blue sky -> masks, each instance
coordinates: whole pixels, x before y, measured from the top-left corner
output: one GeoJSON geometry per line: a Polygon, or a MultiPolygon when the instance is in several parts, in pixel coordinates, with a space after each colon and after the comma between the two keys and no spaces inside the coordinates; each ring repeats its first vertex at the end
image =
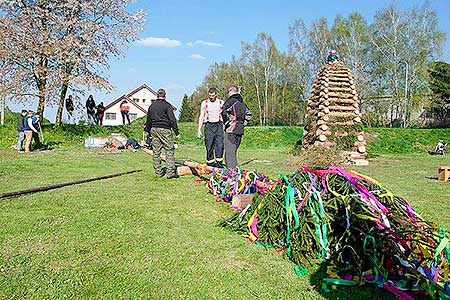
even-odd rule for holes
{"type": "MultiPolygon", "coordinates": [[[[279,48],[286,49],[288,42],[288,27],[294,20],[301,18],[308,24],[322,16],[327,17],[331,25],[337,13],[345,16],[355,11],[360,12],[371,23],[376,11],[391,4],[404,8],[423,4],[423,1],[397,1],[367,0],[327,1],[323,0],[307,1],[231,0],[225,1],[211,0],[207,1],[159,0],[139,0],[130,6],[131,12],[142,8],[147,14],[145,29],[140,35],[141,43],[134,43],[124,51],[124,55],[120,60],[112,59],[109,77],[116,89],[108,94],[102,91],[92,92],[97,102],[103,101],[105,104],[119,96],[130,91],[142,83],[146,83],[155,89],[162,87],[166,89],[169,101],[179,108],[184,93],[189,94],[200,84],[210,65],[215,62],[229,61],[232,55],[240,55],[241,41],[253,41],[258,32],[267,32],[272,36],[279,48]]],[[[450,35],[450,0],[434,0],[429,2],[438,14],[440,29],[450,35]]],[[[443,60],[450,61],[450,44],[447,40],[443,60]]],[[[48,108],[46,115],[53,121],[54,109],[48,108]]]]}

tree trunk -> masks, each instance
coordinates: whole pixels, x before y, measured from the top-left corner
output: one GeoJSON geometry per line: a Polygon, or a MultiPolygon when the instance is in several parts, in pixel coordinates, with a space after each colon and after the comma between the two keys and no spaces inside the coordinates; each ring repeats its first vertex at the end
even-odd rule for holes
{"type": "Polygon", "coordinates": [[[262,108],[260,96],[258,83],[257,85],[255,82],[256,94],[257,92],[257,97],[259,112],[259,121],[261,127],[263,123],[262,116],[262,108]]]}
{"type": "Polygon", "coordinates": [[[56,116],[55,125],[61,125],[62,123],[62,118],[64,106],[64,100],[65,100],[68,88],[68,82],[69,81],[65,80],[62,85],[61,93],[60,94],[60,98],[58,102],[58,107],[56,116]]]}
{"type": "Polygon", "coordinates": [[[263,121],[263,125],[267,125],[267,121],[268,105],[268,78],[267,80],[268,75],[266,74],[265,75],[264,95],[264,110],[263,121]]]}
{"type": "Polygon", "coordinates": [[[45,106],[45,90],[43,90],[39,89],[39,100],[37,110],[37,115],[39,115],[41,121],[42,119],[43,121],[43,117],[45,106]]]}
{"type": "Polygon", "coordinates": [[[259,113],[259,124],[261,127],[263,123],[262,118],[262,109],[260,96],[259,87],[257,79],[256,69],[254,65],[253,67],[253,73],[254,83],[256,91],[258,105],[259,113]]]}
{"type": "Polygon", "coordinates": [[[47,91],[46,92],[47,84],[47,74],[48,60],[43,55],[40,59],[39,68],[37,76],[35,77],[37,84],[39,92],[39,100],[38,104],[37,113],[40,117],[41,122],[43,122],[44,111],[45,107],[45,103],[47,91]]]}
{"type": "Polygon", "coordinates": [[[273,84],[271,94],[271,124],[273,125],[275,124],[276,116],[276,105],[275,100],[276,90],[276,86],[277,85],[273,84]]]}
{"type": "Polygon", "coordinates": [[[6,63],[4,63],[2,64],[1,73],[2,83],[0,91],[1,105],[1,125],[4,125],[5,118],[6,100],[5,86],[6,78],[6,63]]]}

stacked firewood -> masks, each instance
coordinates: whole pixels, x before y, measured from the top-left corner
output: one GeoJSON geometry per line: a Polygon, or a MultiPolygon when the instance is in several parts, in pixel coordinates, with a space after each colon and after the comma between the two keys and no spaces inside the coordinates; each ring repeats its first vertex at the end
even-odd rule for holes
{"type": "Polygon", "coordinates": [[[355,87],[355,83],[352,75],[349,70],[342,62],[337,61],[332,63],[327,64],[322,67],[313,83],[311,95],[308,104],[303,142],[303,146],[307,147],[312,145],[330,147],[336,146],[337,142],[340,138],[354,138],[353,150],[361,154],[366,154],[366,144],[364,132],[354,129],[361,125],[361,116],[359,108],[359,98],[355,87]]]}

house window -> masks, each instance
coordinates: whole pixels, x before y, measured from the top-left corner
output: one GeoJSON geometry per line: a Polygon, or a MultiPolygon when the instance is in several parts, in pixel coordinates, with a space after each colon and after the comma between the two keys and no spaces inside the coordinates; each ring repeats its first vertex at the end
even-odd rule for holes
{"type": "Polygon", "coordinates": [[[129,116],[130,116],[130,120],[131,122],[137,119],[137,114],[135,113],[130,113],[129,116]]]}
{"type": "Polygon", "coordinates": [[[142,103],[145,103],[145,100],[147,99],[142,99],[142,103]]]}
{"type": "Polygon", "coordinates": [[[105,115],[105,119],[108,120],[116,120],[116,113],[106,113],[105,115]]]}
{"type": "Polygon", "coordinates": [[[139,103],[139,99],[137,98],[133,98],[134,101],[138,103],[139,103]]]}

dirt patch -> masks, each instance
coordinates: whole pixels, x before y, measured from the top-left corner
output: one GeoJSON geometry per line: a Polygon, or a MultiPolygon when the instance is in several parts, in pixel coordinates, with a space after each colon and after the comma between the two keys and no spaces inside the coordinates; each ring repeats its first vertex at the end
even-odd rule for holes
{"type": "Polygon", "coordinates": [[[7,150],[0,150],[0,155],[9,155],[13,153],[13,151],[7,150]]]}

